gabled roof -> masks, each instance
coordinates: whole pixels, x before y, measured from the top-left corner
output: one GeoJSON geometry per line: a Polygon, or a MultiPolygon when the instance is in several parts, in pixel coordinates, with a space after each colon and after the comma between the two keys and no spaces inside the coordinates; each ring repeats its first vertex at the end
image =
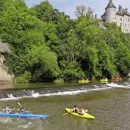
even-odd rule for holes
{"type": "Polygon", "coordinates": [[[115,8],[117,7],[113,4],[112,0],[109,0],[109,2],[106,8],[115,8]]]}
{"type": "Polygon", "coordinates": [[[0,53],[5,53],[6,52],[10,53],[11,51],[9,48],[7,43],[2,43],[1,39],[0,41],[0,53]]]}

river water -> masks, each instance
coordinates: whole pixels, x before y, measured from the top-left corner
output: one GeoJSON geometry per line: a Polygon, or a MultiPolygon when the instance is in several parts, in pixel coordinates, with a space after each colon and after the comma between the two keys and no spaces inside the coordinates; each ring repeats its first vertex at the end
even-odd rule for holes
{"type": "Polygon", "coordinates": [[[15,89],[1,90],[0,95],[0,109],[2,109],[7,105],[5,104],[10,104],[12,107],[19,108],[17,101],[18,101],[28,110],[33,113],[42,114],[42,113],[49,114],[50,117],[47,119],[36,119],[4,118],[0,118],[0,130],[130,130],[130,82],[125,82],[123,83],[112,83],[104,85],[99,84],[95,85],[91,85],[78,86],[74,85],[67,87],[68,86],[62,87],[58,86],[58,87],[53,86],[48,88],[45,86],[41,87],[42,85],[35,84],[34,87],[39,86],[37,89],[15,89]],[[80,107],[84,107],[88,109],[89,113],[95,116],[95,120],[90,120],[84,119],[67,114],[63,115],[65,113],[64,108],[67,107],[72,108],[74,104],[78,105],[80,107]]]}

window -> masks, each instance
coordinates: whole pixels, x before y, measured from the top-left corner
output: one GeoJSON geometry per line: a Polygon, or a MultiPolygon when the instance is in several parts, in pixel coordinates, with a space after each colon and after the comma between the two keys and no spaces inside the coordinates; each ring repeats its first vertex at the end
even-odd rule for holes
{"type": "Polygon", "coordinates": [[[122,23],[120,23],[120,26],[122,26],[122,23]]]}
{"type": "Polygon", "coordinates": [[[122,21],[122,18],[120,18],[120,21],[122,21]]]}

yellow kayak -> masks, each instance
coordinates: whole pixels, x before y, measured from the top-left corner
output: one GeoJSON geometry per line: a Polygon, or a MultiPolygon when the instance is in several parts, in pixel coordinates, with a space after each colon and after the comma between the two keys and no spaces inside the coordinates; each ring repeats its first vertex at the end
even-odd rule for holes
{"type": "MultiPolygon", "coordinates": [[[[81,115],[77,113],[73,112],[72,112],[70,108],[65,108],[66,111],[71,114],[75,116],[87,119],[95,119],[95,117],[87,113],[88,114],[81,115]]],[[[87,109],[86,112],[88,111],[87,109]]]]}
{"type": "Polygon", "coordinates": [[[87,79],[86,80],[82,79],[83,80],[79,80],[78,83],[84,83],[82,84],[88,83],[91,81],[87,79]]]}
{"type": "Polygon", "coordinates": [[[99,81],[102,83],[108,83],[108,79],[106,78],[102,79],[99,81]]]}

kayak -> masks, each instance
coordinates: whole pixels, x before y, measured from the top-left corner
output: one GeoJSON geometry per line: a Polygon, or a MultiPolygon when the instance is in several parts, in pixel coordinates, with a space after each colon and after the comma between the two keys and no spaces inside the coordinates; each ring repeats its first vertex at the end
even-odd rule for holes
{"type": "Polygon", "coordinates": [[[84,83],[82,84],[88,83],[91,81],[87,79],[86,80],[82,79],[84,80],[79,80],[78,83],[84,83]]]}
{"type": "Polygon", "coordinates": [[[99,81],[102,83],[108,83],[108,79],[106,78],[102,79],[99,81]]]}
{"type": "Polygon", "coordinates": [[[36,118],[37,119],[38,118],[45,119],[49,117],[49,115],[45,114],[39,114],[25,113],[9,113],[11,114],[7,113],[0,113],[0,117],[5,117],[18,118],[36,118]]]}
{"type": "MultiPolygon", "coordinates": [[[[75,116],[87,119],[95,119],[95,117],[87,113],[88,114],[81,115],[77,113],[73,112],[72,112],[70,108],[65,108],[66,111],[71,114],[75,116]]],[[[87,109],[87,111],[88,111],[88,110],[87,109]]]]}
{"type": "Polygon", "coordinates": [[[117,81],[122,81],[124,79],[120,77],[116,77],[118,78],[112,78],[112,81],[119,82],[117,81]]]}

